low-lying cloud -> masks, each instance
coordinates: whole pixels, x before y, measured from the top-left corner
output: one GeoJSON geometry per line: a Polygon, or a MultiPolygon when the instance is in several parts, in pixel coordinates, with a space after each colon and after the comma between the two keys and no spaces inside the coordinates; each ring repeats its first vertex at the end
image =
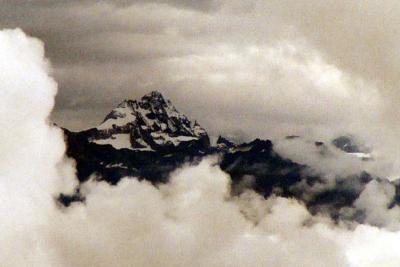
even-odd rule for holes
{"type": "MultiPolygon", "coordinates": [[[[36,39],[28,37],[20,30],[5,30],[0,32],[0,114],[1,136],[0,185],[2,204],[0,208],[0,259],[3,266],[217,266],[355,266],[360,267],[385,266],[396,266],[400,264],[397,248],[400,233],[370,226],[333,224],[328,218],[310,215],[306,208],[296,200],[273,197],[266,200],[252,191],[246,191],[239,196],[233,197],[230,193],[230,177],[219,169],[214,159],[206,159],[196,166],[185,166],[172,174],[169,183],[156,187],[144,181],[126,178],[116,186],[91,181],[81,186],[82,193],[86,198],[85,203],[74,203],[71,207],[63,208],[56,205],[55,198],[59,192],[70,192],[76,186],[72,163],[64,158],[65,147],[61,131],[51,126],[48,120],[53,105],[57,85],[49,75],[49,65],[44,56],[43,44],[36,39]]],[[[357,204],[374,209],[367,200],[377,194],[389,198],[393,193],[390,188],[380,188],[372,183],[357,204]]],[[[385,200],[375,202],[380,217],[392,216],[383,209],[385,200]]]]}

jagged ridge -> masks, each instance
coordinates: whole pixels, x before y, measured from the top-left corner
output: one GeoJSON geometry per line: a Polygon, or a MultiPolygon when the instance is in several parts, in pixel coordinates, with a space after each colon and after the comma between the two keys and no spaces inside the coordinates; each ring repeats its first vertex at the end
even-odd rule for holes
{"type": "MultiPolygon", "coordinates": [[[[220,159],[219,166],[230,175],[232,182],[232,194],[239,194],[243,188],[251,188],[266,197],[273,194],[285,197],[293,197],[305,203],[312,213],[326,213],[335,218],[342,218],[364,222],[364,212],[354,207],[354,203],[369,182],[373,180],[378,183],[388,183],[395,188],[396,194],[390,207],[397,206],[400,201],[400,182],[390,182],[385,179],[374,178],[365,172],[348,177],[338,177],[333,187],[322,178],[312,172],[309,167],[281,157],[274,149],[271,141],[257,139],[249,143],[237,144],[223,137],[218,138],[216,146],[210,146],[207,132],[196,123],[192,123],[157,92],[153,92],[138,100],[125,100],[106,116],[105,120],[99,127],[76,133],[65,130],[68,145],[67,154],[76,160],[79,181],[84,182],[95,173],[97,178],[116,185],[122,177],[136,177],[158,183],[168,181],[169,174],[185,162],[195,163],[207,156],[219,154],[220,159]],[[122,134],[128,138],[126,147],[119,149],[114,141],[122,134]]],[[[347,153],[360,153],[354,140],[347,138],[341,138],[332,144],[347,153]]],[[[62,196],[61,200],[65,203],[81,200],[79,194],[71,197],[62,196]]],[[[314,145],[324,150],[330,149],[322,142],[315,142],[314,145]]],[[[298,136],[290,136],[288,140],[301,138],[298,136]]],[[[320,153],[322,157],[330,153],[320,153]]]]}

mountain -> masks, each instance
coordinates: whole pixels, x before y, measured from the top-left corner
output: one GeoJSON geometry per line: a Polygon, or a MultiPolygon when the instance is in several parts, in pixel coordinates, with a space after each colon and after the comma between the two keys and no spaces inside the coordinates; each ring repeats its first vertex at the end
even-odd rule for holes
{"type": "MultiPolygon", "coordinates": [[[[154,91],[137,100],[125,100],[109,113],[98,127],[79,132],[74,132],[64,129],[67,145],[67,155],[76,161],[78,179],[82,183],[92,178],[105,181],[115,185],[124,177],[134,177],[147,180],[155,184],[167,182],[171,172],[185,163],[195,164],[206,156],[218,156],[220,168],[232,177],[232,194],[239,194],[249,187],[265,197],[272,195],[295,198],[304,203],[312,213],[325,213],[336,219],[340,218],[363,222],[365,218],[364,211],[357,208],[355,202],[368,183],[373,180],[379,183],[389,183],[396,189],[396,195],[393,200],[393,206],[400,204],[400,183],[373,177],[366,172],[346,177],[333,177],[334,180],[329,182],[310,167],[283,157],[275,151],[273,143],[269,140],[256,139],[248,143],[237,144],[220,135],[215,146],[210,145],[210,140],[206,131],[196,122],[192,122],[158,92],[154,91]]],[[[345,153],[368,153],[351,138],[347,136],[332,140],[333,145],[345,153]]],[[[321,157],[329,156],[328,147],[322,142],[313,142],[321,157]]],[[[78,188],[76,194],[71,196],[61,196],[61,201],[66,205],[73,201],[82,201],[78,188]]],[[[299,136],[288,136],[287,140],[298,140],[299,136]]]]}
{"type": "Polygon", "coordinates": [[[176,108],[157,91],[154,91],[142,97],[140,100],[124,100],[106,116],[103,122],[97,127],[84,132],[89,142],[104,145],[108,144],[112,146],[116,149],[128,149],[136,151],[148,151],[169,152],[191,148],[207,148],[210,143],[207,133],[197,122],[192,122],[184,115],[178,112],[176,108]]]}

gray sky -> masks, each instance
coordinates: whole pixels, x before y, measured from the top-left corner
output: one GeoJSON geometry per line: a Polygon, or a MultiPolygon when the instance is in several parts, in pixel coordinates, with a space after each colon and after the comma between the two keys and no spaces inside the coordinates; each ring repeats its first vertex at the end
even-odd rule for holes
{"type": "Polygon", "coordinates": [[[197,120],[214,135],[219,133],[247,138],[258,136],[265,137],[289,134],[311,134],[320,135],[348,130],[360,130],[378,121],[390,125],[396,122],[400,63],[399,50],[400,1],[292,0],[247,1],[231,0],[174,0],[100,1],[0,0],[0,28],[19,28],[44,41],[47,55],[53,66],[55,78],[60,86],[53,118],[60,125],[73,129],[80,129],[97,125],[110,109],[126,98],[137,98],[152,90],[159,90],[175,104],[180,111],[197,120]]]}

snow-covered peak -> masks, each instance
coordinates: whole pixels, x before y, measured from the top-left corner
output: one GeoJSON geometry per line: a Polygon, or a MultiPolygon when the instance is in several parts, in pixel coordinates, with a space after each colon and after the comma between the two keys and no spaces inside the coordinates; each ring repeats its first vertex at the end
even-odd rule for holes
{"type": "Polygon", "coordinates": [[[142,101],[147,101],[155,103],[157,102],[159,103],[163,103],[167,102],[164,98],[162,94],[158,91],[153,91],[147,94],[142,97],[142,101]]]}
{"type": "Polygon", "coordinates": [[[112,144],[116,149],[125,148],[139,150],[159,150],[166,147],[170,148],[174,148],[200,141],[208,146],[209,140],[206,131],[196,122],[192,122],[175,108],[170,101],[165,99],[161,93],[156,90],[145,95],[139,100],[124,100],[106,116],[104,120],[97,128],[97,134],[92,137],[90,141],[100,144],[112,144]]]}

